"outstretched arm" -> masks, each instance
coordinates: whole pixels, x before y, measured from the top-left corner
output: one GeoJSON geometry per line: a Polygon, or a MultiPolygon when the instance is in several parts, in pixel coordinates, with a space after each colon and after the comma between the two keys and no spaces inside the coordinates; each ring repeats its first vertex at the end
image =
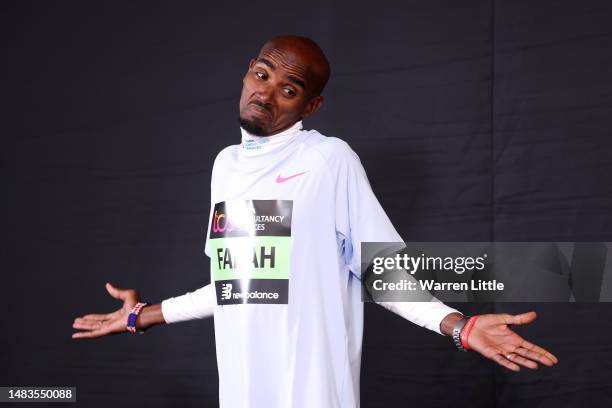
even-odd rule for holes
{"type": "MultiPolygon", "coordinates": [[[[158,304],[147,305],[141,311],[136,322],[136,329],[145,330],[155,325],[206,318],[213,315],[215,300],[215,295],[210,284],[193,292],[180,296],[167,299],[158,304]]],[[[136,290],[132,289],[119,289],[107,283],[106,288],[111,296],[123,302],[122,308],[107,314],[90,314],[75,318],[73,328],[81,331],[73,333],[72,338],[77,339],[98,337],[127,332],[127,321],[131,310],[139,300],[136,290]]]]}
{"type": "MultiPolygon", "coordinates": [[[[127,321],[131,310],[138,301],[138,295],[135,289],[120,289],[115,287],[109,283],[106,283],[106,289],[110,295],[116,299],[123,301],[122,307],[114,312],[106,314],[88,314],[75,319],[72,328],[82,331],[73,333],[72,338],[76,339],[93,338],[127,332],[127,321]]],[[[165,323],[161,308],[161,303],[144,307],[138,316],[136,323],[137,328],[143,330],[154,325],[165,323]]]]}

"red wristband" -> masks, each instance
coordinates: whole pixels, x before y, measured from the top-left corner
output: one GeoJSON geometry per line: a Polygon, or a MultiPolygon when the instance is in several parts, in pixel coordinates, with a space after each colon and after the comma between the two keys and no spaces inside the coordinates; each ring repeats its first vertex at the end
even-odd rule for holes
{"type": "Polygon", "coordinates": [[[460,336],[462,345],[465,350],[469,350],[470,349],[468,340],[470,332],[474,325],[478,317],[479,316],[472,316],[465,325],[462,331],[460,336]]]}

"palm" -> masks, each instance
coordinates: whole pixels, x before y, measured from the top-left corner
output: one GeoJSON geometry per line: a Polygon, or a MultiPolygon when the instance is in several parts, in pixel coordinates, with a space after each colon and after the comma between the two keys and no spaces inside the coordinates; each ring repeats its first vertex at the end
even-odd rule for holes
{"type": "Polygon", "coordinates": [[[124,290],[113,287],[111,284],[107,283],[106,288],[110,295],[115,298],[123,301],[122,307],[114,312],[106,314],[90,314],[74,319],[73,328],[83,331],[73,333],[72,338],[78,339],[83,338],[94,338],[123,332],[127,331],[127,322],[128,316],[132,308],[138,301],[138,296],[135,290],[130,289],[124,290]]]}
{"type": "Polygon", "coordinates": [[[513,371],[519,371],[521,366],[533,369],[537,368],[539,363],[549,366],[556,364],[558,360],[554,355],[541,347],[527,341],[512,330],[509,325],[521,325],[530,323],[537,318],[535,311],[518,315],[500,314],[489,314],[479,316],[475,323],[469,336],[469,344],[470,348],[503,366],[513,371]]]}

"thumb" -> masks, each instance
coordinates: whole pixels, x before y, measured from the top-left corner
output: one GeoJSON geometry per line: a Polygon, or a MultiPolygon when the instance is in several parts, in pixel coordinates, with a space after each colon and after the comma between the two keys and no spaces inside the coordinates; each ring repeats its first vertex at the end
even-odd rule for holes
{"type": "Polygon", "coordinates": [[[111,283],[107,282],[105,286],[106,286],[106,289],[110,295],[114,298],[122,300],[125,300],[125,291],[122,290],[113,286],[111,283]]]}
{"type": "Polygon", "coordinates": [[[509,322],[506,324],[521,325],[522,325],[530,323],[534,321],[537,317],[537,315],[535,311],[531,311],[529,312],[528,312],[512,316],[509,318],[509,322]]]}

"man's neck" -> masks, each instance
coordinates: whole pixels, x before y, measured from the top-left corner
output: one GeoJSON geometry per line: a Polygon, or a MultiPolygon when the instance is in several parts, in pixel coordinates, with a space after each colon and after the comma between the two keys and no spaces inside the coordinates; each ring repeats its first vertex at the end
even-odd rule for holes
{"type": "Polygon", "coordinates": [[[240,149],[242,154],[246,156],[256,156],[264,154],[281,146],[293,139],[303,128],[301,121],[298,121],[290,127],[278,133],[268,136],[257,136],[249,133],[241,127],[242,141],[240,149]]]}

